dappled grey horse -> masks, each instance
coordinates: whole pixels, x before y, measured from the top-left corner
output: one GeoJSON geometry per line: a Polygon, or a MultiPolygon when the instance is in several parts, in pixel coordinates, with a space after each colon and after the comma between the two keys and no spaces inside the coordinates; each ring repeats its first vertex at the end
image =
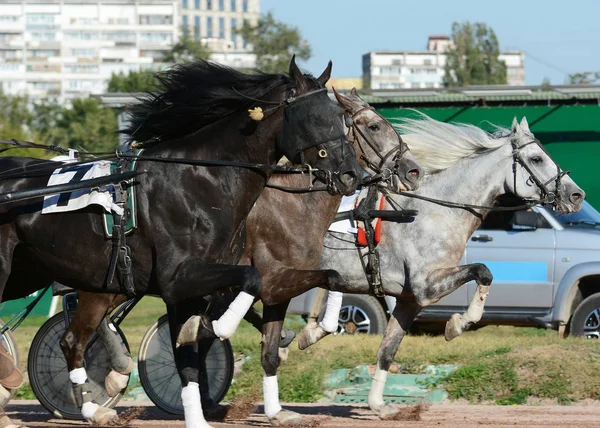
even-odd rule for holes
{"type": "MultiPolygon", "coordinates": [[[[383,392],[388,370],[403,338],[421,309],[436,302],[469,281],[476,281],[477,289],[465,314],[454,314],[446,325],[446,339],[451,340],[480,319],[493,275],[485,265],[477,263],[458,266],[469,238],[483,220],[489,209],[468,207],[458,208],[403,196],[393,196],[393,202],[402,208],[419,210],[419,214],[411,224],[387,222],[383,225],[379,249],[384,290],[387,295],[396,296],[397,302],[377,355],[377,365],[368,400],[369,407],[383,419],[393,418],[398,412],[397,406],[383,403],[383,392]]],[[[427,172],[415,195],[486,207],[492,207],[502,195],[512,194],[532,202],[551,203],[562,213],[576,212],[581,209],[584,193],[555,163],[532,134],[525,118],[520,124],[515,119],[511,131],[500,129],[493,136],[474,126],[447,124],[423,116],[420,120],[408,120],[398,127],[418,163],[427,172]]],[[[355,247],[336,238],[348,239],[332,231],[326,238],[320,268],[337,270],[348,283],[345,292],[367,294],[369,289],[356,251],[340,251],[335,249],[355,247]]],[[[310,322],[299,336],[299,348],[304,349],[328,334],[322,323],[310,322]]],[[[341,303],[335,292],[330,292],[325,318],[337,317],[341,303]]]]}

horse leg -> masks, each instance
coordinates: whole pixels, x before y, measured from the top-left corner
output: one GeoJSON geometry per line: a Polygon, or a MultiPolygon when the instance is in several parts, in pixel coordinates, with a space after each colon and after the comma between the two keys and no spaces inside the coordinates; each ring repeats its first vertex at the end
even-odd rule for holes
{"type": "Polygon", "coordinates": [[[111,321],[109,316],[105,316],[102,321],[97,331],[103,342],[108,352],[111,363],[112,371],[105,377],[105,386],[107,393],[110,397],[114,397],[127,386],[129,378],[129,374],[134,370],[135,364],[127,347],[111,321]]]}
{"type": "Polygon", "coordinates": [[[398,349],[402,340],[410,328],[414,320],[422,308],[411,298],[403,298],[401,295],[397,300],[396,306],[389,321],[377,355],[377,365],[368,398],[369,407],[383,420],[392,419],[396,416],[400,409],[397,405],[386,404],[383,399],[383,393],[389,368],[398,349]]]}
{"type": "Polygon", "coordinates": [[[196,299],[210,294],[225,287],[241,287],[242,291],[238,294],[223,315],[219,319],[209,323],[207,317],[203,315],[192,315],[184,324],[179,332],[177,343],[181,345],[195,343],[201,338],[199,334],[205,328],[223,340],[231,337],[244,316],[253,304],[262,289],[262,281],[255,267],[249,266],[206,264],[196,258],[182,263],[178,268],[170,287],[166,288],[163,293],[163,298],[167,304],[173,305],[186,300],[196,299]],[[197,286],[199,278],[201,278],[202,287],[197,286]]]}
{"type": "Polygon", "coordinates": [[[181,398],[184,409],[185,425],[186,428],[211,428],[204,416],[201,398],[199,380],[199,358],[198,349],[196,344],[185,344],[180,346],[177,342],[179,333],[184,323],[194,315],[196,306],[190,300],[189,302],[176,304],[167,304],[167,311],[171,338],[176,365],[183,386],[181,398]]]}
{"type": "Polygon", "coordinates": [[[294,425],[296,426],[302,424],[303,420],[301,415],[295,412],[283,410],[279,402],[279,397],[277,371],[281,361],[279,354],[279,344],[284,320],[289,301],[284,303],[272,306],[266,305],[263,310],[264,321],[262,347],[262,364],[264,372],[263,382],[264,410],[265,414],[269,419],[273,425],[279,426],[294,425]]]}
{"type": "Polygon", "coordinates": [[[455,290],[467,282],[473,280],[477,282],[477,289],[467,310],[464,314],[453,314],[451,318],[446,324],[445,335],[446,340],[449,341],[460,335],[473,324],[477,322],[481,319],[485,303],[493,277],[488,268],[482,264],[471,264],[445,269],[437,269],[427,276],[427,284],[430,284],[420,293],[415,292],[415,296],[422,307],[438,301],[443,297],[455,290]]]}
{"type": "Polygon", "coordinates": [[[92,401],[90,394],[91,390],[87,379],[87,375],[84,365],[84,356],[87,345],[92,335],[97,329],[111,305],[114,295],[83,293],[88,295],[79,301],[78,308],[73,319],[64,335],[60,341],[60,345],[66,359],[69,372],[69,377],[73,385],[75,398],[84,418],[93,423],[104,425],[118,420],[116,410],[102,407],[92,401]]]}

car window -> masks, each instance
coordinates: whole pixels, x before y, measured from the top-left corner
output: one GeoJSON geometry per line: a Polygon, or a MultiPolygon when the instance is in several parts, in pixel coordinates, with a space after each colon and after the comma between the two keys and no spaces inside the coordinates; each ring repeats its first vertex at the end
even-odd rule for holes
{"type": "MultiPolygon", "coordinates": [[[[500,230],[509,231],[518,230],[524,230],[514,225],[515,211],[493,211],[488,214],[479,228],[481,230],[500,230]]],[[[551,226],[545,218],[540,214],[536,212],[537,218],[537,228],[542,229],[551,228],[551,226]]]]}

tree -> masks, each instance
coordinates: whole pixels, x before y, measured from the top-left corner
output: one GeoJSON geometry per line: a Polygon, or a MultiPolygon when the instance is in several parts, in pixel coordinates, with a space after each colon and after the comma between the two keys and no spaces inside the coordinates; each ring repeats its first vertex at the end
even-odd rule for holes
{"type": "Polygon", "coordinates": [[[277,22],[270,11],[266,16],[261,17],[258,21],[257,25],[253,25],[246,23],[237,31],[252,47],[253,52],[257,57],[257,68],[265,72],[275,73],[283,70],[287,70],[291,56],[295,54],[297,58],[308,60],[311,56],[311,48],[308,42],[302,39],[301,35],[298,29],[287,25],[281,22],[277,22]]]}
{"type": "Polygon", "coordinates": [[[596,83],[600,81],[600,72],[583,72],[579,73],[569,74],[569,84],[592,84],[596,83]]]}
{"type": "Polygon", "coordinates": [[[472,24],[468,22],[460,23],[454,22],[452,26],[452,39],[453,45],[447,53],[444,80],[444,84],[449,87],[460,87],[472,85],[507,84],[507,73],[506,64],[499,60],[499,44],[493,29],[482,23],[476,23],[472,24]]]}
{"type": "Polygon", "coordinates": [[[122,71],[118,74],[112,74],[108,84],[108,92],[121,92],[130,93],[150,91],[156,88],[157,82],[154,72],[146,70],[144,71],[131,71],[126,76],[122,71]]]}
{"type": "Polygon", "coordinates": [[[200,59],[205,60],[209,59],[211,52],[202,42],[193,38],[190,33],[188,28],[184,27],[182,30],[182,35],[178,42],[172,47],[171,51],[166,54],[164,58],[164,61],[173,63],[186,62],[200,59]]]}

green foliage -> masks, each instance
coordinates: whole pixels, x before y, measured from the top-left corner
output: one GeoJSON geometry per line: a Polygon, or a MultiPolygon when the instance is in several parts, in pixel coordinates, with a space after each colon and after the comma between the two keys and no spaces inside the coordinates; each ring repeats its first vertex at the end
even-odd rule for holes
{"type": "Polygon", "coordinates": [[[197,60],[207,60],[210,56],[210,50],[200,41],[193,38],[187,27],[183,27],[182,31],[182,35],[180,39],[164,57],[164,61],[174,63],[187,62],[197,60]]]}
{"type": "Polygon", "coordinates": [[[507,353],[511,351],[511,347],[509,346],[503,346],[494,349],[481,352],[477,357],[479,358],[492,357],[498,355],[506,354],[507,353]]]}
{"type": "Polygon", "coordinates": [[[32,389],[29,383],[24,383],[15,393],[13,398],[15,399],[26,400],[36,400],[35,394],[34,394],[32,389]]]}
{"type": "Polygon", "coordinates": [[[290,58],[294,53],[300,59],[308,60],[311,56],[311,48],[307,41],[302,39],[300,32],[297,28],[289,26],[281,22],[275,20],[271,12],[266,15],[261,17],[256,25],[245,23],[242,28],[237,31],[245,40],[253,46],[253,52],[257,57],[257,68],[264,72],[273,73],[287,71],[290,58]]]}
{"type": "Polygon", "coordinates": [[[495,401],[495,404],[500,405],[513,405],[526,404],[528,399],[532,394],[531,388],[524,388],[522,389],[518,389],[515,391],[513,391],[509,397],[501,399],[495,401]]]}
{"type": "Polygon", "coordinates": [[[600,72],[583,72],[579,73],[569,74],[569,84],[592,84],[600,82],[600,72]]]}
{"type": "Polygon", "coordinates": [[[154,89],[158,83],[156,78],[154,72],[148,70],[140,71],[139,72],[133,71],[126,75],[122,72],[118,74],[113,73],[108,83],[108,92],[115,92],[130,93],[150,91],[154,89]]]}
{"type": "Polygon", "coordinates": [[[515,368],[515,360],[508,358],[497,358],[491,361],[476,363],[464,366],[449,376],[446,383],[446,388],[451,398],[457,399],[462,397],[473,402],[478,402],[484,400],[491,400],[508,396],[518,388],[518,378],[515,368]]]}
{"type": "MultiPolygon", "coordinates": [[[[45,102],[28,107],[27,99],[22,97],[10,97],[0,94],[0,109],[3,113],[0,119],[0,139],[16,139],[24,141],[31,141],[42,144],[49,144],[89,151],[112,151],[118,146],[117,125],[117,116],[115,111],[101,105],[96,99],[78,99],[74,100],[71,107],[64,107],[54,102],[45,102]]],[[[48,158],[57,154],[39,149],[12,149],[1,154],[7,156],[22,156],[48,158]]]]}
{"type": "Polygon", "coordinates": [[[454,22],[452,26],[452,41],[454,45],[447,51],[444,84],[449,87],[460,87],[472,85],[499,84],[507,84],[507,73],[506,64],[498,58],[500,52],[498,40],[492,28],[483,23],[472,23],[466,22],[462,23],[454,22]]]}

